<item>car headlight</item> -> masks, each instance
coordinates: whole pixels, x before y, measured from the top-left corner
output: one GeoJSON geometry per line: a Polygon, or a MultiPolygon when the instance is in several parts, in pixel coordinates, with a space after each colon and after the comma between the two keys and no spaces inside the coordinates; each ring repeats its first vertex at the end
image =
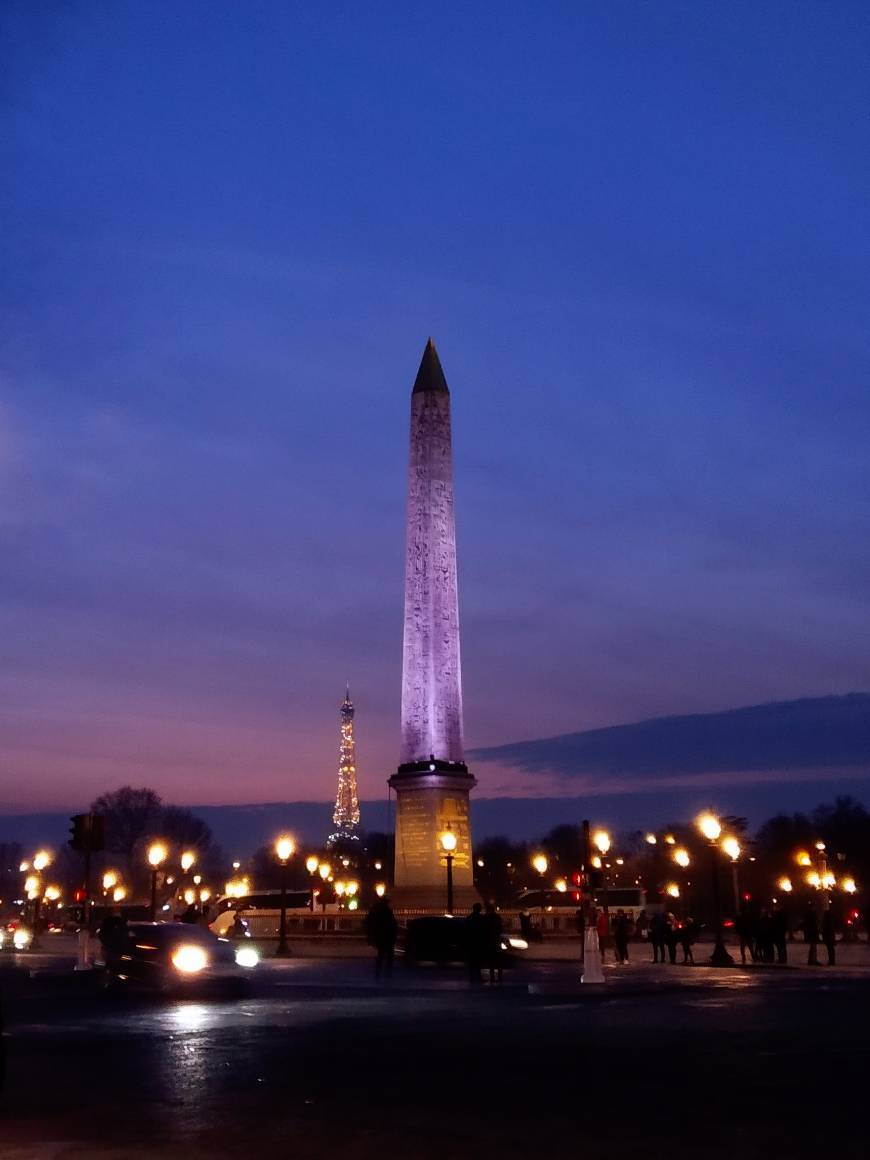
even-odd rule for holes
{"type": "Polygon", "coordinates": [[[31,931],[25,928],[17,928],[13,935],[13,944],[16,950],[24,950],[29,946],[32,940],[32,935],[31,931]]]}
{"type": "Polygon", "coordinates": [[[510,937],[508,940],[509,945],[512,949],[523,950],[528,949],[528,943],[526,939],[510,937]]]}
{"type": "Polygon", "coordinates": [[[256,967],[259,961],[259,955],[257,951],[254,947],[244,946],[235,951],[235,961],[238,966],[245,968],[252,968],[256,967]]]}
{"type": "Polygon", "coordinates": [[[177,948],[171,957],[172,964],[180,973],[191,974],[196,973],[204,969],[208,963],[208,957],[206,953],[201,947],[190,944],[184,944],[177,948]]]}

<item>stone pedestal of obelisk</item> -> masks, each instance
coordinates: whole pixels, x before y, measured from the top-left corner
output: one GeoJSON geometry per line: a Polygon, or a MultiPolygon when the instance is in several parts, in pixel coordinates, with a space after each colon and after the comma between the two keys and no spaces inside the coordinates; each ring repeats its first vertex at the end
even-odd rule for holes
{"type": "Polygon", "coordinates": [[[450,394],[432,339],[428,340],[412,392],[406,552],[401,737],[401,764],[389,781],[396,794],[396,841],[393,901],[397,907],[423,907],[443,910],[446,904],[446,858],[439,838],[448,827],[457,838],[452,865],[454,906],[460,910],[475,901],[468,795],[476,783],[464,762],[461,679],[450,407],[450,394]]]}

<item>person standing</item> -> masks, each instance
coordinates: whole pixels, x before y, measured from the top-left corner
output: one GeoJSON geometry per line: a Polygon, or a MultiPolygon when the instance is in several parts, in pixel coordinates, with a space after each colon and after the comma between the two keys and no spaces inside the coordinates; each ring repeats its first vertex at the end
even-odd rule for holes
{"type": "Polygon", "coordinates": [[[810,904],[806,910],[802,926],[805,942],[809,947],[807,965],[818,965],[819,926],[815,908],[810,904]]]}
{"type": "Polygon", "coordinates": [[[465,921],[465,942],[469,979],[472,984],[482,984],[481,968],[485,957],[487,933],[485,920],[482,911],[482,903],[475,902],[471,913],[465,921]]]}
{"type": "Polygon", "coordinates": [[[488,968],[490,984],[502,983],[503,958],[502,947],[503,926],[501,918],[494,903],[489,901],[486,907],[486,911],[483,917],[485,938],[485,964],[488,968]]]}
{"type": "Polygon", "coordinates": [[[584,960],[585,942],[586,916],[582,905],[576,909],[575,918],[575,928],[580,938],[580,960],[582,965],[584,960]]]}
{"type": "Polygon", "coordinates": [[[836,934],[832,909],[828,907],[823,914],[821,925],[821,940],[825,947],[827,952],[827,965],[835,965],[836,961],[836,954],[835,950],[836,942],[836,934]]]}
{"type": "Polygon", "coordinates": [[[385,895],[376,901],[365,918],[365,932],[369,943],[376,950],[375,971],[377,979],[385,974],[389,977],[393,966],[396,940],[398,931],[398,924],[388,899],[385,895]]]}
{"type": "Polygon", "coordinates": [[[598,912],[597,921],[597,930],[602,964],[605,962],[606,950],[610,944],[610,921],[608,912],[602,909],[598,912]]]}
{"type": "Polygon", "coordinates": [[[771,919],[771,931],[776,953],[776,961],[780,964],[787,964],[788,918],[784,906],[778,905],[774,909],[771,919]]]}
{"type": "Polygon", "coordinates": [[[653,915],[650,922],[649,933],[649,940],[652,946],[653,952],[653,963],[665,962],[665,937],[666,923],[663,915],[659,911],[653,915]]]}
{"type": "Polygon", "coordinates": [[[683,953],[683,964],[694,964],[693,947],[698,935],[698,927],[696,921],[690,916],[685,919],[680,931],[680,941],[683,953]]]}
{"type": "Polygon", "coordinates": [[[629,940],[629,920],[623,910],[619,910],[614,921],[613,927],[616,961],[620,964],[627,964],[629,956],[628,944],[629,940]]]}

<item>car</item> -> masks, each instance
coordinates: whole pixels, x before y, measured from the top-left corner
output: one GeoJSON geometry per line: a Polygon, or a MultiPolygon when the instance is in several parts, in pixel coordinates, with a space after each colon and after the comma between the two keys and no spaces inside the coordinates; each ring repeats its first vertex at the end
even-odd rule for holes
{"type": "MultiPolygon", "coordinates": [[[[449,915],[417,917],[408,921],[400,940],[399,949],[407,966],[422,962],[434,962],[440,965],[467,962],[466,926],[463,918],[449,915]]],[[[512,965],[528,948],[528,941],[504,932],[501,944],[503,966],[512,965]]]]}
{"type": "Polygon", "coordinates": [[[245,990],[259,959],[257,951],[249,944],[236,947],[228,940],[219,938],[206,928],[184,923],[135,922],[127,925],[125,934],[121,933],[118,944],[105,954],[107,985],[117,989],[127,988],[152,990],[163,993],[186,994],[202,990],[225,989],[236,992],[245,990]]]}

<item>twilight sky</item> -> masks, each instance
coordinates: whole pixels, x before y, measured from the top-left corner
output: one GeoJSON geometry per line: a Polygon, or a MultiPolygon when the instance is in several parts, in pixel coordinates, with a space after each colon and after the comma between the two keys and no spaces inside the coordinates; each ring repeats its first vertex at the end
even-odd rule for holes
{"type": "MultiPolygon", "coordinates": [[[[0,809],[67,808],[126,781],[150,785],[180,803],[323,799],[334,793],[340,701],[348,678],[357,706],[361,794],[378,798],[398,758],[404,493],[409,395],[426,336],[433,334],[452,390],[467,744],[478,748],[644,719],[870,688],[866,600],[870,562],[870,293],[870,11],[865,3],[640,3],[298,5],[230,2],[68,4],[7,0],[0,18],[0,809]]],[[[480,795],[536,787],[510,768],[481,778],[480,795]]]]}

